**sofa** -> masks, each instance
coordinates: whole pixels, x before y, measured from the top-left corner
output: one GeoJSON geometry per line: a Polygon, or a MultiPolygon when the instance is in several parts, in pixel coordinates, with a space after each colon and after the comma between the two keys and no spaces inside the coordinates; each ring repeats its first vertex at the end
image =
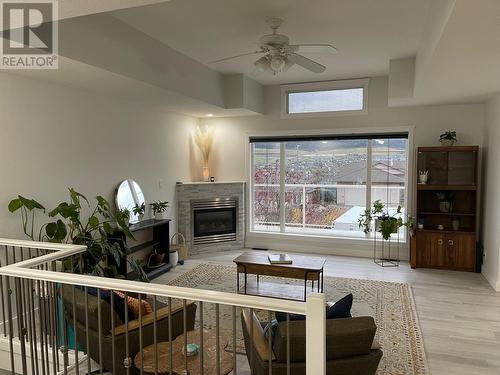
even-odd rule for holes
{"type": "MultiPolygon", "coordinates": [[[[326,362],[327,374],[338,375],[374,375],[383,353],[373,345],[375,333],[377,328],[372,317],[356,317],[352,318],[330,319],[326,321],[326,362]]],[[[287,375],[287,357],[286,344],[287,322],[278,323],[272,346],[272,353],[269,353],[269,347],[267,339],[264,335],[264,328],[268,322],[260,322],[255,313],[251,315],[249,310],[245,309],[242,312],[242,326],[247,357],[253,375],[269,375],[269,354],[272,359],[272,375],[287,375]],[[253,336],[251,341],[249,332],[253,328],[253,336]]],[[[306,352],[305,348],[306,336],[306,321],[289,321],[290,345],[290,375],[306,375],[306,352]]]]}
{"type": "MultiPolygon", "coordinates": [[[[118,314],[104,298],[99,299],[95,296],[88,293],[88,314],[89,354],[92,360],[99,363],[99,339],[101,339],[102,353],[101,363],[104,370],[111,372],[116,375],[128,374],[123,362],[127,357],[125,340],[127,329],[124,323],[118,314]],[[114,332],[115,358],[111,356],[112,340],[112,328],[114,332]],[[99,303],[101,314],[101,330],[99,334],[99,322],[98,315],[99,303]],[[114,328],[111,323],[111,314],[113,314],[114,322],[114,328]]],[[[85,296],[84,290],[75,287],[76,337],[79,348],[87,351],[86,342],[86,325],[85,296]]],[[[131,317],[128,323],[129,349],[128,356],[131,360],[130,374],[140,374],[133,364],[133,359],[140,349],[139,334],[140,321],[131,317]]],[[[157,317],[156,321],[157,333],[157,342],[168,341],[169,337],[168,320],[170,309],[157,300],[157,317]]],[[[171,318],[172,332],[172,339],[184,333],[184,325],[183,302],[172,303],[172,314],[171,318]]],[[[61,290],[62,295],[64,315],[68,324],[74,329],[73,312],[73,292],[70,286],[64,285],[61,290]]],[[[142,316],[142,334],[143,348],[154,343],[154,313],[142,316]]],[[[187,330],[193,330],[197,305],[189,300],[186,304],[186,316],[187,330]]],[[[152,304],[150,300],[145,298],[152,304]]]]}

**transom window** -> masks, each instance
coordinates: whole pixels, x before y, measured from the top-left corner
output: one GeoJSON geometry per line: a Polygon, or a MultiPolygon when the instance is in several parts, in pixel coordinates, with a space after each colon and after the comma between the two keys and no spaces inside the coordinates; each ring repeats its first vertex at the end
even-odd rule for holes
{"type": "MultiPolygon", "coordinates": [[[[253,231],[266,232],[298,233],[303,234],[350,237],[366,237],[358,225],[358,217],[376,200],[381,200],[391,212],[400,205],[405,206],[406,200],[407,148],[407,134],[381,134],[377,135],[334,137],[251,138],[252,175],[251,180],[251,225],[253,231]]],[[[402,230],[403,239],[405,234],[402,230]]]]}
{"type": "Polygon", "coordinates": [[[365,79],[356,79],[358,80],[335,81],[285,85],[281,86],[282,94],[282,117],[326,116],[352,114],[362,114],[367,113],[367,97],[369,80],[365,79]]]}
{"type": "Polygon", "coordinates": [[[288,105],[287,110],[287,114],[310,113],[328,112],[351,111],[359,111],[363,110],[363,102],[364,88],[353,88],[351,89],[345,89],[318,91],[292,92],[287,92],[287,99],[288,105]]]}

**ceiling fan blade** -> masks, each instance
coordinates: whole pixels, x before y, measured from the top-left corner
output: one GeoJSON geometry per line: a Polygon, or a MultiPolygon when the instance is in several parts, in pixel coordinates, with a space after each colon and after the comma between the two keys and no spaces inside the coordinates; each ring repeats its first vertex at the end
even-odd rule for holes
{"type": "Polygon", "coordinates": [[[326,67],[314,61],[296,53],[292,53],[289,55],[289,59],[296,64],[302,66],[302,67],[315,73],[321,73],[325,71],[326,67]]]}
{"type": "Polygon", "coordinates": [[[330,53],[334,53],[338,52],[338,51],[335,46],[325,43],[307,43],[303,44],[299,44],[291,45],[289,47],[293,49],[295,51],[308,52],[312,52],[316,50],[326,50],[330,53]]]}
{"type": "Polygon", "coordinates": [[[265,51],[260,50],[258,51],[250,52],[236,55],[234,56],[224,58],[213,61],[208,62],[209,64],[221,62],[249,55],[268,53],[265,51]]]}

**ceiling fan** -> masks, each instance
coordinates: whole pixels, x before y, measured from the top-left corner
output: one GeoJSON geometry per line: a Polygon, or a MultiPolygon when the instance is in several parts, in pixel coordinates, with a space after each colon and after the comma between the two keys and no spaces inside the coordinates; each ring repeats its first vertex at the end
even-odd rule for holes
{"type": "Polygon", "coordinates": [[[332,52],[337,52],[336,48],[330,44],[295,44],[291,45],[289,39],[286,35],[278,34],[277,31],[283,22],[282,19],[273,17],[266,21],[273,31],[272,34],[265,35],[260,38],[260,50],[241,54],[216,60],[209,63],[217,63],[249,55],[260,54],[264,55],[254,62],[255,67],[258,72],[269,72],[275,75],[287,71],[292,65],[296,64],[314,73],[321,73],[325,71],[326,67],[296,52],[304,48],[321,49],[328,49],[332,52]]]}

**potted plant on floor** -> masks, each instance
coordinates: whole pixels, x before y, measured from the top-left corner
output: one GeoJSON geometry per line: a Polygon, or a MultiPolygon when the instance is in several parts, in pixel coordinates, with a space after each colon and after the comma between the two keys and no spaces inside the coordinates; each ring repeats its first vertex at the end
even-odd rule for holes
{"type": "Polygon", "coordinates": [[[166,217],[166,212],[169,206],[167,201],[165,201],[157,200],[150,204],[153,214],[155,220],[164,220],[168,217],[166,217]]]}
{"type": "Polygon", "coordinates": [[[81,273],[114,278],[122,278],[126,277],[118,272],[121,262],[125,260],[138,275],[141,280],[147,281],[147,277],[139,263],[135,260],[127,258],[119,244],[119,238],[114,238],[115,231],[119,229],[129,238],[134,238],[128,227],[126,215],[123,211],[113,211],[108,201],[101,196],[97,196],[95,205],[91,207],[89,200],[83,195],[69,187],[70,198],[68,202],[62,202],[55,208],[48,212],[48,217],[53,221],[43,224],[39,229],[35,231],[35,215],[37,211],[46,212],[45,207],[34,199],[29,199],[20,195],[9,203],[8,208],[11,213],[19,211],[21,214],[23,231],[31,240],[46,241],[58,243],[68,243],[84,245],[88,248],[77,261],[73,262],[69,259],[65,260],[62,265],[65,272],[81,273]],[[85,218],[83,212],[90,209],[85,218]]]}
{"type": "Polygon", "coordinates": [[[373,204],[371,208],[367,208],[363,214],[358,219],[358,224],[360,228],[363,228],[364,233],[367,234],[372,231],[372,222],[375,221],[375,231],[380,233],[384,240],[389,240],[392,234],[398,232],[399,228],[404,227],[411,228],[413,225],[413,218],[408,215],[404,221],[401,207],[403,206],[399,205],[394,213],[390,214],[388,209],[386,209],[381,201],[377,200],[373,204]]]}

